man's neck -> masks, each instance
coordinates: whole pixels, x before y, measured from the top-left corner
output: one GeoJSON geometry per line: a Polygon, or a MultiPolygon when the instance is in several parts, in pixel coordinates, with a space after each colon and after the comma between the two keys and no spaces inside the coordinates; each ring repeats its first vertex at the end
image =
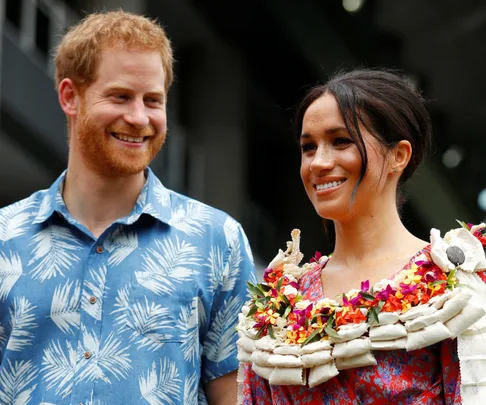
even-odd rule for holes
{"type": "Polygon", "coordinates": [[[80,170],[69,165],[63,188],[63,197],[67,208],[71,215],[89,230],[97,238],[115,221],[130,214],[145,183],[145,178],[143,172],[127,177],[116,178],[99,175],[85,168],[80,170]]]}

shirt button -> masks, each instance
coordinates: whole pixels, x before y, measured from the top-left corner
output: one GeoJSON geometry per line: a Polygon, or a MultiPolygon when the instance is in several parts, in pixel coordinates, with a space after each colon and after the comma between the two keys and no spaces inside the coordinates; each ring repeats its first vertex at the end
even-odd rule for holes
{"type": "Polygon", "coordinates": [[[97,298],[95,296],[91,296],[89,299],[89,301],[91,304],[95,304],[97,302],[97,298]]]}
{"type": "Polygon", "coordinates": [[[100,254],[103,253],[104,250],[102,246],[100,245],[96,247],[96,252],[100,254]]]}
{"type": "Polygon", "coordinates": [[[91,358],[91,353],[87,351],[87,352],[84,353],[84,358],[87,359],[91,358]]]}

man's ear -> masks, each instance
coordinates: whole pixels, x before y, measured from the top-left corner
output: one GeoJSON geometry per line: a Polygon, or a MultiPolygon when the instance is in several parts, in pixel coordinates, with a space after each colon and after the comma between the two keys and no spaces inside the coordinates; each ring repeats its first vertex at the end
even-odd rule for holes
{"type": "Polygon", "coordinates": [[[400,173],[404,171],[408,164],[411,158],[412,154],[412,147],[409,141],[405,140],[401,140],[395,147],[392,151],[391,167],[391,171],[395,173],[400,173]]]}
{"type": "Polygon", "coordinates": [[[72,80],[67,77],[60,82],[58,90],[58,97],[61,108],[63,110],[67,117],[72,117],[76,116],[78,112],[79,102],[79,92],[72,80]]]}

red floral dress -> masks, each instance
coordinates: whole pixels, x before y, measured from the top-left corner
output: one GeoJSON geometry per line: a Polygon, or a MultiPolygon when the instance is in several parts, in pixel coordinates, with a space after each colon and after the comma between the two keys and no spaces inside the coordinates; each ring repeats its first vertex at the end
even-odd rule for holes
{"type": "MultiPolygon", "coordinates": [[[[316,387],[300,386],[283,386],[271,385],[252,371],[249,364],[245,365],[245,376],[243,388],[243,404],[272,405],[383,405],[387,404],[402,405],[461,405],[459,365],[456,340],[447,340],[426,348],[409,352],[404,350],[382,351],[373,351],[378,365],[340,371],[339,375],[316,387]]],[[[301,278],[299,286],[304,298],[314,302],[324,298],[321,286],[321,267],[316,267],[301,278]]],[[[404,268],[408,270],[417,258],[430,260],[430,246],[415,255],[404,268]]]]}

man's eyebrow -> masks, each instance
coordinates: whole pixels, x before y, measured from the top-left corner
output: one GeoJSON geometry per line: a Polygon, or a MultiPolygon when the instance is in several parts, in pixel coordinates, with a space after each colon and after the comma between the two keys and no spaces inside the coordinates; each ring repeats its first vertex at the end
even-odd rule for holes
{"type": "MultiPolygon", "coordinates": [[[[118,84],[115,84],[107,86],[106,91],[109,92],[114,92],[118,91],[121,92],[134,92],[133,88],[126,86],[118,84]]],[[[154,96],[164,97],[165,93],[164,89],[158,88],[154,89],[146,92],[146,94],[154,96]]]]}

